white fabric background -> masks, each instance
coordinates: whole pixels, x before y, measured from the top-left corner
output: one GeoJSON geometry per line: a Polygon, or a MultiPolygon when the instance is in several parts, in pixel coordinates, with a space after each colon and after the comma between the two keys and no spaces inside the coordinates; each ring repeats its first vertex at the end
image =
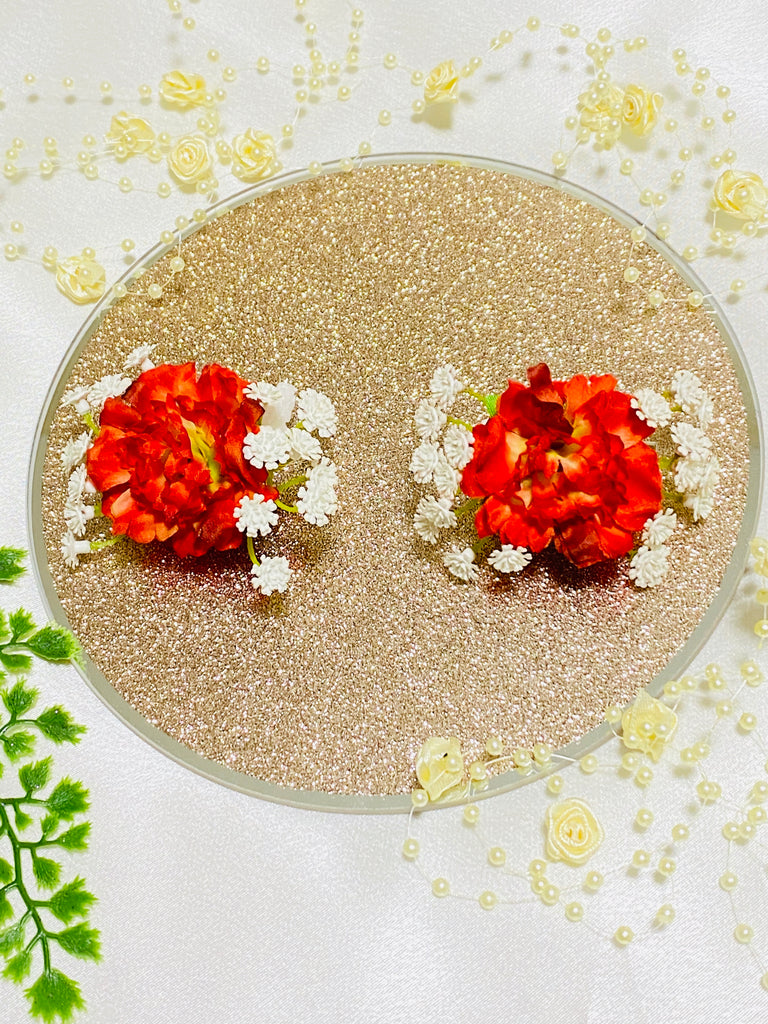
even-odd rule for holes
{"type": "MultiPolygon", "coordinates": [[[[608,934],[625,921],[647,921],[663,901],[676,905],[677,921],[664,933],[622,950],[534,900],[484,913],[474,901],[434,900],[419,872],[401,858],[403,818],[312,813],[264,803],[211,784],[169,761],[121,725],[70,668],[39,667],[32,677],[47,700],[64,703],[90,730],[79,747],[57,753],[57,766],[91,785],[93,848],[71,862],[101,898],[93,918],[104,934],[104,962],[98,966],[71,964],[87,995],[91,1024],[234,1024],[260,1022],[510,1021],[597,1024],[764,1020],[768,1004],[751,951],[734,943],[730,903],[717,886],[726,852],[714,812],[702,821],[669,886],[619,881],[603,899],[598,928],[608,934]]],[[[124,106],[137,108],[135,87],[178,65],[214,76],[204,52],[216,45],[224,63],[241,66],[263,53],[286,66],[307,58],[304,38],[288,0],[207,0],[183,6],[199,23],[193,34],[178,28],[162,3],[6,0],[0,13],[4,107],[0,112],[3,149],[15,134],[36,142],[51,133],[75,152],[81,136],[124,106]],[[60,83],[65,73],[75,77],[80,103],[64,105],[60,83]],[[111,109],[99,105],[98,82],[110,79],[119,98],[111,109]],[[27,71],[37,74],[39,100],[27,100],[20,79],[27,71]]],[[[569,6],[547,1],[513,15],[502,1],[390,4],[370,0],[364,7],[363,58],[377,64],[388,51],[425,70],[446,57],[485,54],[490,37],[536,13],[546,22],[572,21],[591,31],[606,23],[617,36],[643,34],[663,53],[680,44],[731,86],[739,120],[734,142],[741,166],[768,172],[767,28],[760,4],[653,0],[569,6]]],[[[387,75],[362,75],[350,104],[327,103],[282,157],[287,168],[354,153],[361,138],[372,138],[374,151],[433,149],[492,155],[549,169],[549,154],[560,145],[557,127],[569,111],[558,93],[557,59],[533,57],[544,71],[535,96],[478,77],[476,101],[458,105],[449,130],[414,121],[400,111],[389,129],[375,129],[378,108],[391,105],[387,75]]],[[[0,408],[4,464],[0,503],[0,543],[26,545],[25,496],[27,464],[39,411],[52,376],[86,312],[64,301],[39,266],[0,263],[0,408]]],[[[9,220],[19,218],[35,256],[46,243],[72,253],[91,243],[119,268],[118,240],[129,234],[142,252],[190,203],[96,189],[72,173],[65,190],[38,182],[0,186],[2,243],[10,241],[9,220]]],[[[691,787],[673,775],[652,800],[610,775],[590,783],[577,772],[569,790],[598,800],[603,820],[619,823],[600,858],[626,862],[642,840],[628,828],[627,800],[672,816],[691,787]]],[[[454,812],[432,815],[427,824],[429,874],[487,876],[454,812]]],[[[538,824],[546,800],[539,785],[496,799],[492,817],[525,862],[542,849],[538,824]]],[[[751,362],[764,409],[768,404],[764,330],[766,282],[728,310],[751,362]]],[[[276,129],[293,115],[286,83],[262,84],[253,72],[253,90],[227,86],[241,123],[276,129]]],[[[717,657],[728,667],[751,648],[745,604],[738,602],[697,665],[717,657]]],[[[755,846],[751,885],[742,894],[743,916],[753,924],[763,957],[768,958],[764,849],[755,846]]],[[[321,28],[323,50],[343,54],[351,6],[335,0],[309,0],[308,14],[321,28]]],[[[743,794],[765,757],[744,741],[720,746],[721,779],[743,794]]],[[[26,1004],[18,987],[1,983],[0,1018],[13,1024],[26,1020],[26,1004]]],[[[5,607],[21,602],[44,615],[30,571],[18,586],[1,591],[5,607]]],[[[572,173],[600,191],[606,183],[584,158],[572,173]]],[[[759,711],[762,691],[750,695],[759,711]]]]}

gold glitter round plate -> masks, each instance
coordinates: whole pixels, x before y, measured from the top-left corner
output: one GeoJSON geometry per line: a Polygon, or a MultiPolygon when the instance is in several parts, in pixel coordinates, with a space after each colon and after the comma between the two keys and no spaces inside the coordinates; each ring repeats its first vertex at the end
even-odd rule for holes
{"type": "MultiPolygon", "coordinates": [[[[285,177],[237,196],[180,243],[185,266],[156,302],[146,296],[149,283],[170,280],[168,262],[177,251],[153,250],[142,262],[145,273],[122,300],[104,301],[82,328],[57,374],[42,415],[30,473],[30,530],[37,573],[52,615],[72,628],[86,649],[85,679],[124,721],[164,752],[210,778],[270,799],[313,808],[382,811],[408,809],[415,755],[429,735],[457,735],[468,761],[480,755],[488,735],[499,735],[510,748],[543,741],[576,757],[604,740],[603,710],[680,673],[710,633],[735,590],[757,515],[761,485],[760,430],[752,383],[738,346],[717,306],[689,310],[684,297],[700,283],[659,240],[631,247],[632,218],[565,182],[525,169],[476,159],[406,154],[372,158],[351,173],[285,177]],[[661,587],[643,591],[631,585],[627,559],[579,571],[553,553],[543,553],[521,574],[503,579],[484,566],[478,584],[464,585],[443,570],[439,554],[415,539],[412,523],[417,496],[407,469],[414,445],[412,415],[437,363],[450,362],[481,391],[497,391],[543,360],[556,378],[611,371],[624,391],[665,387],[677,368],[695,369],[716,404],[711,433],[722,468],[716,511],[704,522],[678,531],[671,542],[671,572],[661,587]],[[249,380],[282,380],[325,391],[336,404],[340,427],[329,451],[339,467],[339,512],[324,530],[291,521],[263,541],[264,554],[287,553],[295,573],[288,593],[265,599],[252,589],[245,550],[181,562],[165,546],[124,543],[84,558],[74,572],[64,566],[59,549],[67,484],[59,456],[67,439],[82,428],[75,412],[58,404],[63,390],[119,371],[129,351],[153,342],[155,362],[221,362],[249,380]],[[661,289],[668,301],[652,311],[643,289],[622,280],[631,253],[643,281],[661,289]]],[[[511,771],[491,780],[491,794],[524,781],[511,771]]]]}

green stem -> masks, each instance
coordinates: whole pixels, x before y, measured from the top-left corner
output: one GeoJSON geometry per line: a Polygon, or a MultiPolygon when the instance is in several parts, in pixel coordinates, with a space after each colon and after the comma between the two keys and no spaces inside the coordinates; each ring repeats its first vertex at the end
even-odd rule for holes
{"type": "Polygon", "coordinates": [[[291,505],[284,503],[279,499],[276,499],[275,503],[277,507],[285,511],[290,513],[297,514],[299,510],[296,505],[291,505]]]}
{"type": "Polygon", "coordinates": [[[277,487],[278,493],[282,493],[291,488],[299,486],[307,481],[307,477],[303,474],[299,474],[278,484],[277,487]]]}
{"type": "Polygon", "coordinates": [[[116,536],[100,540],[91,541],[91,551],[97,551],[112,546],[125,540],[125,535],[120,534],[116,536]]]}
{"type": "Polygon", "coordinates": [[[30,916],[38,929],[33,941],[40,940],[42,946],[45,972],[50,972],[50,951],[46,931],[36,907],[35,901],[31,899],[22,878],[22,865],[21,854],[22,846],[12,828],[4,805],[4,801],[0,801],[0,821],[10,842],[13,852],[15,878],[14,880],[16,889],[26,908],[26,912],[20,920],[21,924],[30,916]]]}
{"type": "Polygon", "coordinates": [[[477,555],[482,555],[494,542],[494,537],[490,535],[479,539],[472,544],[472,550],[477,555]]]}
{"type": "Polygon", "coordinates": [[[481,506],[482,502],[476,499],[470,499],[460,506],[455,512],[456,518],[459,519],[463,518],[477,511],[477,509],[481,506]]]}
{"type": "Polygon", "coordinates": [[[249,535],[247,537],[247,548],[249,556],[253,564],[257,566],[261,564],[256,554],[253,542],[253,538],[249,535]]]}
{"type": "Polygon", "coordinates": [[[452,416],[447,416],[447,421],[449,424],[453,424],[461,426],[471,431],[473,429],[472,425],[465,421],[459,418],[452,416]]]}
{"type": "Polygon", "coordinates": [[[89,412],[83,413],[83,419],[85,423],[91,431],[95,438],[99,433],[99,429],[93,418],[92,414],[89,412]]]}

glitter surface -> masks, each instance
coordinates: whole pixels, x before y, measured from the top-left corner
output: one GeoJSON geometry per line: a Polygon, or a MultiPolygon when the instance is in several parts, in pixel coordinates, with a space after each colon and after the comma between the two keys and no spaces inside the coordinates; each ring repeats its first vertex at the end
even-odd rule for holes
{"type": "MultiPolygon", "coordinates": [[[[246,550],[183,562],[162,547],[122,544],[84,559],[75,573],[64,568],[58,549],[66,484],[58,455],[79,423],[71,409],[56,413],[43,476],[43,520],[51,574],[71,625],[110,683],[146,720],[208,759],[276,785],[336,793],[391,794],[411,788],[415,755],[429,735],[457,735],[470,761],[493,733],[515,748],[545,741],[558,748],[598,725],[607,704],[628,702],[682,646],[714,598],[736,541],[748,484],[748,433],[741,393],[725,343],[704,310],[690,311],[681,300],[650,311],[644,292],[621,279],[632,246],[627,229],[592,205],[532,181],[469,167],[393,165],[308,180],[267,194],[219,218],[183,242],[185,269],[155,302],[133,293],[112,308],[79,356],[67,387],[117,371],[133,347],[155,342],[155,361],[221,362],[248,379],[288,380],[328,392],[338,408],[340,429],[330,448],[339,468],[339,513],[325,530],[286,520],[261,546],[265,554],[287,553],[296,574],[286,595],[264,599],[251,589],[246,550]],[[712,434],[723,469],[716,510],[707,521],[673,537],[669,580],[655,591],[639,591],[627,579],[627,560],[580,571],[547,552],[517,577],[502,579],[485,566],[478,585],[459,584],[443,570],[436,553],[415,539],[411,522],[418,496],[409,479],[413,410],[437,363],[450,361],[482,391],[498,391],[537,362],[548,361],[554,378],[612,371],[622,390],[665,386],[676,368],[694,368],[716,402],[712,434]]],[[[682,300],[690,289],[659,254],[640,244],[631,260],[667,297],[682,300]]],[[[168,278],[167,258],[148,271],[140,286],[168,278]]]]}

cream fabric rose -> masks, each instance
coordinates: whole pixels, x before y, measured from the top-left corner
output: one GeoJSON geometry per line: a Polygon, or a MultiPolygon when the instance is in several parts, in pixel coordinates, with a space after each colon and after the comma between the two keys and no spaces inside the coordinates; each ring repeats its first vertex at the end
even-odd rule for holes
{"type": "Polygon", "coordinates": [[[416,772],[419,783],[427,793],[431,801],[435,801],[459,785],[464,777],[464,763],[458,738],[431,737],[422,747],[416,762],[416,772]]]}
{"type": "Polygon", "coordinates": [[[653,130],[663,103],[663,96],[659,93],[652,93],[637,85],[628,85],[624,92],[622,112],[622,121],[634,133],[641,136],[645,136],[653,130]]]}
{"type": "Polygon", "coordinates": [[[166,74],[160,82],[159,90],[162,98],[168,103],[184,108],[205,105],[206,84],[202,76],[194,73],[187,74],[178,70],[174,70],[166,74]]]}
{"type": "Polygon", "coordinates": [[[661,701],[650,696],[645,690],[641,690],[633,704],[626,709],[622,716],[622,737],[624,745],[630,749],[638,750],[648,755],[655,761],[659,760],[666,744],[674,735],[677,725],[677,715],[661,701]],[[663,726],[661,733],[658,726],[663,726]]]}
{"type": "Polygon", "coordinates": [[[57,263],[56,270],[56,283],[59,290],[72,301],[79,304],[84,304],[97,301],[105,292],[105,270],[103,266],[94,260],[81,255],[67,258],[57,263]]]}
{"type": "Polygon", "coordinates": [[[744,220],[756,220],[765,212],[768,205],[768,191],[761,177],[755,173],[728,169],[720,175],[714,187],[714,206],[736,218],[744,220]]]}
{"type": "Polygon", "coordinates": [[[550,859],[562,861],[575,866],[581,865],[589,859],[600,845],[604,837],[603,829],[588,806],[581,799],[571,798],[548,808],[546,819],[547,834],[546,843],[546,852],[550,859]]]}
{"type": "Polygon", "coordinates": [[[108,143],[114,146],[123,146],[128,153],[143,153],[150,149],[155,139],[155,132],[147,121],[140,117],[122,111],[112,118],[110,129],[105,138],[108,143]]]}
{"type": "Polygon", "coordinates": [[[272,172],[275,163],[276,151],[274,140],[270,134],[249,128],[245,133],[237,135],[232,142],[232,169],[234,174],[243,181],[256,181],[268,177],[272,172]]]}
{"type": "Polygon", "coordinates": [[[581,93],[578,99],[578,108],[580,112],[580,123],[594,132],[605,132],[605,145],[610,146],[617,141],[621,132],[621,123],[624,100],[624,92],[616,86],[608,85],[605,91],[596,98],[590,95],[590,90],[581,93]]]}
{"type": "Polygon", "coordinates": [[[444,61],[431,70],[425,82],[424,91],[424,100],[429,103],[450,103],[458,101],[458,94],[459,76],[452,61],[444,61]]]}
{"type": "Polygon", "coordinates": [[[187,185],[193,184],[208,176],[212,166],[211,156],[205,139],[200,136],[181,136],[167,156],[167,163],[170,173],[181,183],[187,185]]]}

